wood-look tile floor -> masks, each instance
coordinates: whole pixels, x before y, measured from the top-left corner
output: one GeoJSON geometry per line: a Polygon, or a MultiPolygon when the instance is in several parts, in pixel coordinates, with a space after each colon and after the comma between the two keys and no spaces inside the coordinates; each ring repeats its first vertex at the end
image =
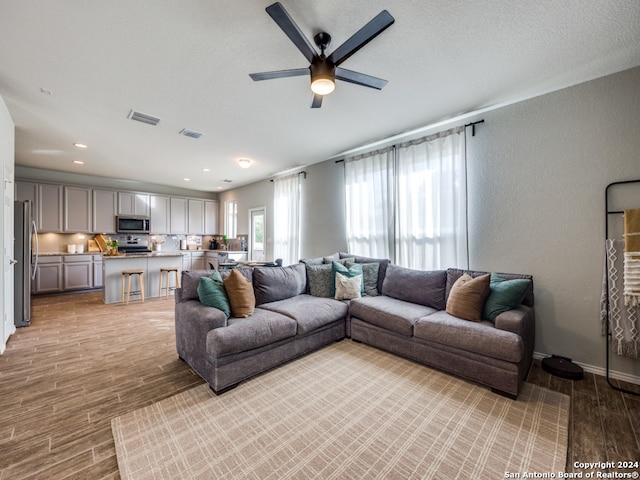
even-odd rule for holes
{"type": "MultiPolygon", "coordinates": [[[[202,383],[184,362],[178,359],[175,348],[173,299],[155,299],[123,305],[103,305],[101,292],[34,297],[32,326],[18,330],[9,340],[6,351],[0,358],[0,480],[31,479],[119,479],[110,422],[112,418],[158,401],[202,383]]],[[[543,371],[538,364],[531,371],[528,381],[572,395],[572,406],[567,471],[575,471],[573,463],[640,459],[640,398],[618,393],[607,385],[603,377],[587,374],[585,380],[575,382],[554,377],[543,371]]],[[[626,384],[625,387],[640,391],[640,386],[626,384]]]]}

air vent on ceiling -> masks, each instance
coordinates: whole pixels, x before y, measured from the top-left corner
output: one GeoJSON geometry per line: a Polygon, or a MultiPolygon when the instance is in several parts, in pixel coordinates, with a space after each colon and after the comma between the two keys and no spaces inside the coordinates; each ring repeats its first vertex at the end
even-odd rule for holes
{"type": "Polygon", "coordinates": [[[201,133],[184,128],[178,133],[184,136],[193,138],[197,139],[203,136],[203,134],[201,133]]]}
{"type": "Polygon", "coordinates": [[[156,126],[160,122],[160,118],[132,110],[131,110],[127,118],[137,121],[151,125],[156,126]]]}

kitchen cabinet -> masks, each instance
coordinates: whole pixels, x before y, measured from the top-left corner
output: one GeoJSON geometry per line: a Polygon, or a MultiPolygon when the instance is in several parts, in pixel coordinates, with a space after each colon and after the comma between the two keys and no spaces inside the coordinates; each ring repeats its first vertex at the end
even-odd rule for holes
{"type": "Polygon", "coordinates": [[[93,281],[92,288],[102,288],[103,286],[102,260],[102,255],[92,255],[92,267],[93,281]]]}
{"type": "Polygon", "coordinates": [[[188,225],[187,223],[188,219],[187,211],[188,207],[186,198],[176,197],[170,197],[170,234],[185,234],[189,233],[187,229],[188,225]]]}
{"type": "Polygon", "coordinates": [[[149,195],[150,214],[150,234],[166,234],[170,232],[170,220],[169,197],[164,195],[149,195]]]}
{"type": "Polygon", "coordinates": [[[64,196],[64,231],[69,233],[80,232],[92,232],[92,189],[87,187],[63,186],[64,196]]]}
{"type": "Polygon", "coordinates": [[[45,257],[39,256],[34,285],[34,289],[35,293],[50,293],[62,291],[63,286],[62,277],[63,279],[62,256],[47,256],[45,257]]]}
{"type": "Polygon", "coordinates": [[[195,252],[185,252],[183,258],[183,270],[209,270],[209,265],[205,263],[206,261],[206,252],[202,251],[197,251],[195,252]]]}
{"type": "Polygon", "coordinates": [[[63,290],[67,291],[70,290],[89,289],[93,287],[93,274],[92,255],[69,255],[62,257],[63,273],[63,290]]]}
{"type": "Polygon", "coordinates": [[[15,199],[18,201],[31,201],[32,205],[32,215],[34,220],[38,218],[38,204],[37,200],[38,188],[38,184],[34,182],[20,181],[16,181],[15,194],[15,199]]]}
{"type": "Polygon", "coordinates": [[[63,232],[63,189],[62,185],[46,184],[38,184],[38,215],[36,220],[39,232],[63,232]]]}
{"type": "Polygon", "coordinates": [[[118,215],[129,215],[150,216],[149,201],[150,194],[119,191],[118,194],[118,215]]]}
{"type": "Polygon", "coordinates": [[[115,191],[94,189],[92,193],[92,232],[97,233],[104,233],[109,234],[116,233],[116,225],[115,221],[117,205],[117,195],[115,191]]]}
{"type": "Polygon", "coordinates": [[[204,235],[214,235],[219,232],[218,227],[218,223],[219,201],[205,200],[204,203],[204,235]]]}
{"type": "Polygon", "coordinates": [[[187,209],[188,215],[188,233],[191,234],[201,235],[205,233],[204,228],[204,201],[197,199],[188,199],[187,203],[188,205],[187,209]]]}
{"type": "Polygon", "coordinates": [[[212,265],[214,270],[218,270],[219,268],[219,257],[218,252],[206,252],[205,257],[205,269],[210,269],[212,265]]]}

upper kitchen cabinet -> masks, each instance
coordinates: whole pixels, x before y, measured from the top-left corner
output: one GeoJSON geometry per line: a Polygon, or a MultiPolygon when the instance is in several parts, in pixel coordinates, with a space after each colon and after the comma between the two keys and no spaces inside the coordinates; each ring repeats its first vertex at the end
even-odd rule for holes
{"type": "Polygon", "coordinates": [[[16,181],[15,196],[16,201],[31,201],[32,205],[32,214],[34,220],[38,218],[37,212],[38,204],[37,200],[38,190],[38,184],[34,182],[16,181]]]}
{"type": "Polygon", "coordinates": [[[64,232],[92,232],[92,189],[87,187],[69,186],[64,186],[64,232]]]}
{"type": "Polygon", "coordinates": [[[42,232],[63,232],[63,188],[61,185],[47,184],[38,184],[37,213],[36,221],[38,226],[38,230],[42,232]]]}
{"type": "Polygon", "coordinates": [[[150,233],[155,234],[165,234],[170,232],[169,198],[168,196],[150,194],[150,233]]]}
{"type": "Polygon", "coordinates": [[[189,233],[187,229],[188,225],[188,207],[186,198],[174,197],[170,197],[170,233],[175,234],[185,234],[189,233]]]}
{"type": "Polygon", "coordinates": [[[218,228],[218,221],[219,201],[204,200],[204,234],[210,235],[214,235],[219,233],[218,228]]]}
{"type": "Polygon", "coordinates": [[[117,203],[117,194],[115,191],[103,190],[99,190],[93,189],[93,218],[92,231],[95,233],[105,233],[109,234],[116,233],[116,226],[115,222],[117,203]]]}
{"type": "Polygon", "coordinates": [[[122,192],[118,192],[118,215],[131,215],[150,216],[150,206],[149,208],[150,195],[145,193],[122,192]]]}
{"type": "Polygon", "coordinates": [[[204,200],[194,199],[188,199],[188,233],[192,234],[201,235],[205,233],[204,228],[204,200]]]}

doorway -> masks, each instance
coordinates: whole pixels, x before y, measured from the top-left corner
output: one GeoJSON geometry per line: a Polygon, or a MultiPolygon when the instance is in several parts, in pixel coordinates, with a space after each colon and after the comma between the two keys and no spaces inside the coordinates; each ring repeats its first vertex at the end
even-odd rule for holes
{"type": "Polygon", "coordinates": [[[265,229],[266,223],[266,207],[250,208],[249,210],[250,233],[249,238],[249,260],[256,262],[261,262],[265,261],[265,245],[266,233],[265,229]]]}

